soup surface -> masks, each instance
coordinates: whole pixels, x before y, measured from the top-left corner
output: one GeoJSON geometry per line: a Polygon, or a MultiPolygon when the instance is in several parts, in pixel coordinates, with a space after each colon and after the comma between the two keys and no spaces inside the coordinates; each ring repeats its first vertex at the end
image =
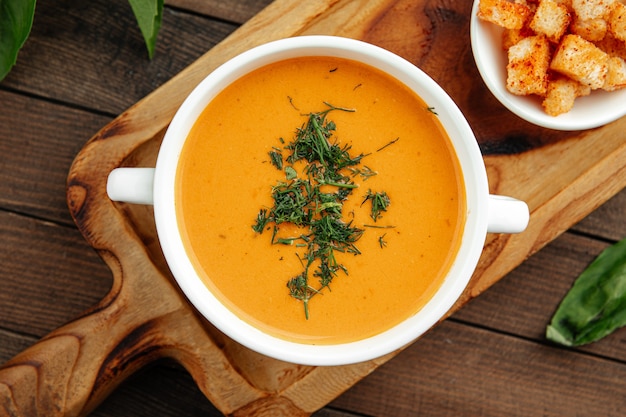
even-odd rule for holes
{"type": "MultiPolygon", "coordinates": [[[[309,57],[286,60],[263,67],[236,81],[219,94],[206,108],[194,126],[184,146],[178,167],[176,187],[177,216],[187,250],[197,271],[209,288],[239,317],[266,332],[285,339],[304,343],[325,344],[348,342],[378,334],[417,312],[440,286],[460,243],[460,236],[465,220],[465,198],[458,160],[451,153],[451,145],[437,118],[436,109],[432,109],[404,85],[375,69],[353,61],[329,57],[309,57]],[[308,254],[306,240],[293,240],[288,244],[277,243],[278,238],[311,235],[310,230],[285,223],[279,225],[276,235],[270,221],[260,233],[252,229],[262,208],[270,213],[274,204],[272,189],[278,184],[294,180],[287,166],[293,166],[299,178],[308,178],[303,172],[306,163],[287,163],[288,145],[293,141],[297,130],[305,125],[310,114],[328,110],[330,105],[352,110],[332,110],[325,117],[336,125],[329,142],[348,147],[351,156],[362,156],[360,163],[344,171],[354,184],[341,209],[343,222],[363,231],[354,243],[359,253],[334,251],[336,262],[341,265],[331,283],[308,300],[308,318],[304,311],[302,301],[291,296],[286,282],[302,273],[308,254]],[[389,204],[374,219],[367,193],[385,192],[389,204]],[[279,170],[270,156],[271,151],[282,153],[284,168],[279,170]]],[[[307,282],[314,288],[320,287],[311,267],[307,282]]],[[[337,192],[339,188],[324,184],[326,194],[337,192]]]]}

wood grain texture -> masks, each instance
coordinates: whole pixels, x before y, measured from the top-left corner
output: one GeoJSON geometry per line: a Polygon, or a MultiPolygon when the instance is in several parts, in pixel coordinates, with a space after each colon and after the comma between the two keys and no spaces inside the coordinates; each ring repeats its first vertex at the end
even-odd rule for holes
{"type": "MultiPolygon", "coordinates": [[[[491,236],[473,284],[457,307],[486,290],[526,257],[533,254],[624,186],[624,120],[600,130],[562,134],[543,130],[520,123],[490,99],[472,74],[467,45],[458,45],[458,32],[467,26],[468,3],[451,2],[315,1],[304,5],[291,1],[277,1],[176,77],[110,123],[83,148],[71,168],[67,198],[75,220],[88,241],[100,254],[114,274],[112,290],[97,306],[9,361],[0,372],[3,410],[21,412],[27,415],[82,415],[89,412],[125,378],[157,358],[169,357],[183,365],[203,393],[221,412],[239,415],[307,415],[325,405],[392,356],[363,365],[338,368],[305,368],[266,359],[231,342],[196,316],[171,282],[160,253],[148,209],[109,203],[104,196],[103,182],[112,167],[153,163],[159,140],[178,103],[203,75],[238,51],[270,39],[304,33],[326,33],[363,38],[405,55],[448,87],[470,119],[486,156],[492,190],[529,199],[533,212],[531,227],[525,237],[491,236]],[[27,392],[24,387],[39,387],[27,392]]],[[[531,343],[521,343],[505,335],[494,338],[494,346],[502,349],[480,359],[475,341],[486,333],[447,322],[401,354],[408,359],[390,362],[338,400],[335,406],[375,415],[401,415],[418,409],[426,413],[447,407],[490,415],[515,414],[515,400],[504,387],[496,391],[502,396],[480,404],[470,402],[482,397],[480,387],[489,386],[489,377],[461,379],[458,384],[427,389],[428,381],[440,375],[453,375],[453,367],[436,360],[452,339],[462,349],[446,349],[457,362],[450,363],[477,373],[493,361],[502,365],[492,368],[509,388],[521,374],[529,354],[545,362],[534,375],[523,377],[524,395],[542,398],[540,393],[566,398],[567,391],[550,390],[544,376],[565,371],[557,383],[582,388],[583,398],[591,401],[593,384],[579,385],[574,382],[580,375],[596,374],[602,386],[616,381],[605,377],[609,369],[622,376],[622,369],[586,356],[563,359],[553,366],[554,351],[546,349],[545,355],[531,343]],[[389,381],[422,370],[425,381],[402,390],[407,397],[421,393],[419,404],[409,399],[400,403],[386,400],[395,388],[389,381]],[[571,358],[577,358],[581,371],[571,370],[571,358]],[[504,364],[508,353],[514,353],[514,361],[504,364]],[[392,366],[391,377],[384,370],[392,366]]],[[[68,83],[57,89],[55,97],[109,113],[142,92],[112,95],[113,101],[103,104],[86,95],[70,98],[68,83]]],[[[6,84],[25,91],[45,89],[18,74],[6,84]]],[[[539,400],[518,415],[536,414],[548,405],[539,400]]],[[[597,402],[619,397],[619,389],[603,393],[597,402]]],[[[571,407],[561,407],[566,415],[583,405],[580,400],[571,407]]],[[[603,416],[615,411],[605,404],[603,416]]],[[[9,221],[6,234],[16,233],[9,221]]],[[[143,79],[141,89],[150,89],[143,79]]],[[[40,228],[38,221],[26,223],[40,228]]],[[[109,92],[96,90],[106,97],[109,92]]]]}
{"type": "Polygon", "coordinates": [[[117,0],[109,2],[83,2],[71,0],[63,0],[61,6],[55,2],[45,1],[38,3],[36,11],[36,20],[45,24],[35,23],[28,41],[20,53],[20,58],[13,71],[3,81],[3,85],[55,101],[112,115],[117,115],[163,84],[232,32],[237,25],[221,21],[213,21],[209,24],[200,16],[180,13],[167,7],[164,11],[163,22],[153,60],[148,59],[142,37],[127,0],[117,0]],[[77,83],[90,86],[88,88],[76,88],[77,83]],[[125,83],[118,83],[121,78],[125,83]]]}
{"type": "Polygon", "coordinates": [[[67,174],[75,156],[85,143],[84,135],[111,121],[111,117],[101,116],[74,109],[61,112],[56,111],[60,106],[8,92],[0,91],[0,100],[2,107],[0,114],[0,135],[3,139],[0,143],[0,153],[2,157],[2,181],[0,181],[0,203],[4,209],[27,213],[30,215],[69,225],[74,225],[67,209],[65,194],[67,174]]]}
{"type": "Polygon", "coordinates": [[[611,204],[604,204],[594,211],[593,215],[587,217],[573,227],[578,232],[593,236],[602,236],[606,239],[614,241],[620,240],[626,236],[626,228],[624,224],[626,217],[624,214],[626,211],[626,193],[622,191],[615,196],[610,200],[611,204]]]}
{"type": "Polygon", "coordinates": [[[271,3],[271,0],[247,0],[231,1],[227,2],[221,1],[185,0],[165,0],[166,5],[186,10],[196,13],[200,13],[215,18],[242,24],[247,21],[259,12],[265,7],[271,3]]]}
{"type": "MultiPolygon", "coordinates": [[[[484,327],[507,334],[514,334],[529,340],[543,340],[546,326],[561,300],[576,278],[609,243],[599,241],[568,232],[556,240],[519,267],[505,279],[499,282],[455,314],[454,318],[460,321],[484,327]],[[491,315],[485,315],[484,311],[492,311],[491,315]]],[[[626,363],[626,353],[623,348],[626,332],[618,332],[599,343],[592,344],[576,349],[600,357],[609,358],[626,363]]],[[[626,236],[626,221],[614,223],[616,231],[621,231],[621,236],[626,236]]]]}
{"type": "Polygon", "coordinates": [[[475,416],[558,416],[577,415],[580,409],[594,410],[593,415],[618,416],[626,402],[621,385],[626,368],[623,364],[615,367],[608,361],[589,356],[575,358],[562,353],[558,350],[528,342],[519,342],[504,334],[494,337],[483,329],[475,328],[471,331],[460,331],[460,324],[448,320],[432,331],[438,335],[422,339],[399,355],[397,359],[386,364],[332,405],[342,409],[348,409],[368,415],[392,416],[444,414],[441,409],[455,410],[449,415],[475,416]],[[478,357],[472,354],[476,346],[487,337],[490,341],[491,350],[478,357]],[[443,365],[434,352],[446,352],[447,361],[443,365]],[[417,386],[406,386],[401,383],[408,377],[417,381],[417,386]],[[484,371],[489,363],[498,363],[497,368],[488,373],[484,371]],[[553,398],[566,398],[570,400],[554,403],[553,398]],[[463,368],[465,372],[457,376],[455,368],[463,368]],[[397,397],[409,399],[403,401],[392,401],[397,397]],[[606,390],[597,390],[597,386],[605,386],[606,390]],[[500,384],[492,384],[495,379],[500,384]]]}
{"type": "Polygon", "coordinates": [[[80,315],[87,306],[93,305],[105,296],[110,288],[111,272],[105,268],[98,256],[88,244],[80,239],[80,233],[75,229],[48,222],[39,221],[12,213],[0,212],[0,239],[6,249],[0,252],[0,270],[2,278],[2,291],[0,291],[0,303],[5,307],[0,312],[0,321],[4,328],[19,330],[22,334],[35,335],[44,335],[52,329],[80,315]],[[69,287],[75,290],[65,294],[62,306],[55,306],[54,295],[63,293],[69,287]],[[90,271],[90,288],[72,285],[84,279],[85,271],[90,271]],[[57,253],[63,254],[65,261],[60,263],[57,253]],[[30,284],[39,280],[41,285],[35,288],[30,284]]]}

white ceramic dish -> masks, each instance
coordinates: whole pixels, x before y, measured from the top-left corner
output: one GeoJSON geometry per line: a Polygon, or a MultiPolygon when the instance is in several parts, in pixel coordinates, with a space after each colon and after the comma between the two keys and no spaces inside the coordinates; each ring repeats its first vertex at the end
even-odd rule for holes
{"type": "Polygon", "coordinates": [[[108,182],[108,194],[112,200],[148,204],[153,204],[158,235],[167,262],[183,292],[200,313],[228,336],[255,351],[285,361],[309,365],[341,365],[369,360],[392,352],[413,341],[439,321],[454,304],[465,288],[479,259],[487,232],[519,232],[525,229],[529,219],[527,206],[524,202],[501,196],[489,195],[485,166],[473,133],[461,112],[447,94],[427,75],[407,61],[390,52],[363,42],[343,38],[323,36],[308,36],[280,40],[263,45],[248,51],[229,61],[217,69],[198,85],[181,106],[170,125],[163,141],[155,168],[118,168],[111,173],[108,182]],[[262,332],[235,315],[203,283],[186,253],[176,219],[175,178],[180,153],[186,137],[198,116],[214,96],[227,85],[245,74],[269,63],[289,58],[322,55],[358,60],[386,72],[401,81],[434,107],[455,148],[465,180],[467,210],[465,227],[460,248],[453,264],[441,287],[423,309],[403,322],[376,336],[350,343],[330,345],[315,345],[289,342],[262,332]]]}
{"type": "Polygon", "coordinates": [[[556,117],[547,115],[541,105],[541,99],[534,96],[517,96],[508,92],[506,88],[506,69],[507,59],[506,54],[501,45],[501,37],[502,29],[491,23],[483,21],[477,17],[478,5],[480,0],[475,0],[472,10],[470,25],[470,34],[472,50],[477,67],[485,83],[494,96],[508,109],[523,119],[534,124],[551,129],[568,131],[589,129],[604,125],[626,115],[626,89],[610,92],[595,90],[589,96],[577,98],[573,109],[569,112],[556,117]]]}

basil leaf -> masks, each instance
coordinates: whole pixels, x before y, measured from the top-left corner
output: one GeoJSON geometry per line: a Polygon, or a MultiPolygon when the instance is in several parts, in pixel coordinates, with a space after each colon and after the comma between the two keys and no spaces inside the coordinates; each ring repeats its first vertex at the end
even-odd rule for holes
{"type": "Polygon", "coordinates": [[[36,0],[0,0],[0,80],[4,79],[16,62],[18,53],[29,36],[33,21],[36,0]]]}
{"type": "Polygon", "coordinates": [[[554,315],[546,331],[546,337],[551,341],[568,346],[577,346],[594,342],[608,335],[618,328],[626,325],[626,239],[623,240],[605,249],[587,268],[577,279],[562,301],[554,315]]]}
{"type": "Polygon", "coordinates": [[[142,34],[144,38],[150,60],[153,57],[156,44],[156,39],[161,25],[163,8],[163,0],[129,0],[132,9],[137,21],[142,34]]]}

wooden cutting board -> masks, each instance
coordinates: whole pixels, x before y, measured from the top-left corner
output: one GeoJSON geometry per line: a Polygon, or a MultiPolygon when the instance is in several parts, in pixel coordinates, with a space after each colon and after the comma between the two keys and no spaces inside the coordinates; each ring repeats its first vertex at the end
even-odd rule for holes
{"type": "Polygon", "coordinates": [[[391,50],[416,64],[443,86],[467,116],[483,150],[492,192],[527,200],[532,212],[528,231],[518,235],[489,235],[478,268],[463,296],[451,313],[486,289],[520,263],[626,186],[626,117],[599,129],[580,132],[558,132],[532,126],[511,114],[492,97],[480,79],[471,55],[468,32],[471,1],[369,0],[277,0],[242,27],[162,87],[120,115],[91,139],[77,156],[68,177],[67,198],[72,215],[88,242],[97,250],[115,275],[111,291],[98,305],[12,359],[0,369],[0,394],[5,415],[75,416],[88,414],[131,373],[158,358],[169,357],[182,363],[211,402],[224,413],[235,416],[306,416],[319,409],[395,355],[364,363],[339,367],[311,367],[292,365],[261,356],[233,342],[196,314],[176,287],[164,262],[157,239],[151,207],[112,203],[106,196],[105,186],[108,173],[118,166],[154,166],[159,144],[173,114],[193,87],[217,66],[242,51],[271,40],[305,34],[340,35],[364,40],[391,50]]]}

